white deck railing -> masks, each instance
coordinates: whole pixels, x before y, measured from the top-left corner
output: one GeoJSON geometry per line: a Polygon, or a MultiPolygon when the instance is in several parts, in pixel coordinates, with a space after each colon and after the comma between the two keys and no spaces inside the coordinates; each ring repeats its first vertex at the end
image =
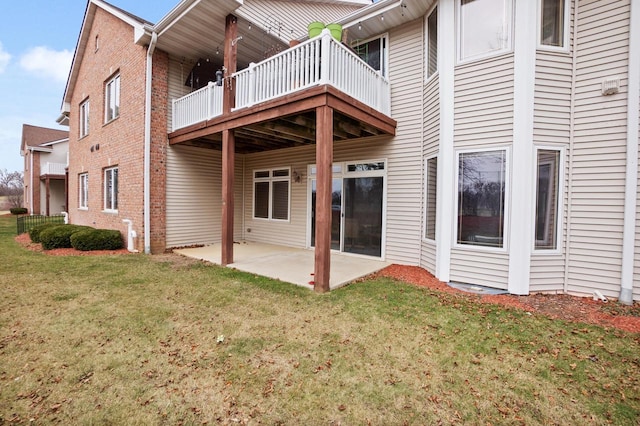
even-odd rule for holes
{"type": "Polygon", "coordinates": [[[65,175],[65,172],[66,164],[62,163],[54,163],[46,162],[41,168],[41,173],[40,173],[42,176],[47,175],[65,175]]]}
{"type": "MultiPolygon", "coordinates": [[[[253,63],[247,68],[232,75],[236,80],[235,110],[250,106],[322,84],[332,85],[348,95],[385,114],[390,115],[390,91],[388,81],[350,50],[332,38],[327,29],[320,35],[256,64],[253,63]]],[[[206,87],[179,99],[173,101],[173,131],[222,114],[222,88],[211,83],[206,87]]]]}
{"type": "Polygon", "coordinates": [[[181,98],[173,100],[172,105],[173,116],[172,127],[174,131],[188,126],[214,117],[222,114],[222,107],[223,88],[210,81],[208,85],[181,98]]]}

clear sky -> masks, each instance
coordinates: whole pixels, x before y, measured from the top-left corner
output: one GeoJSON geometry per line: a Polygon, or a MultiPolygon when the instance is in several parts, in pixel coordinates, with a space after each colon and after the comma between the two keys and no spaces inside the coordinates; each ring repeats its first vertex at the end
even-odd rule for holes
{"type": "MultiPolygon", "coordinates": [[[[3,1],[0,16],[0,170],[23,171],[23,159],[20,155],[22,124],[69,130],[56,124],[56,119],[60,114],[62,100],[71,62],[83,20],[87,4],[86,0],[59,0],[55,1],[33,0],[3,1]]],[[[150,22],[159,22],[180,0],[111,0],[108,2],[150,22]]]]}

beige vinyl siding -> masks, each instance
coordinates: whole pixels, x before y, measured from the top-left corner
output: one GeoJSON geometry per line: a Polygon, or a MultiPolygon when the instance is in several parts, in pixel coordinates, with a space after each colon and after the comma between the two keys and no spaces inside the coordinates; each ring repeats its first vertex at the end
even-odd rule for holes
{"type": "Polygon", "coordinates": [[[170,57],[169,60],[168,85],[168,106],[167,110],[168,114],[167,119],[167,128],[170,132],[172,129],[172,116],[173,114],[172,101],[182,97],[191,92],[190,88],[184,84],[194,64],[185,59],[170,57]]]}
{"type": "Polygon", "coordinates": [[[499,144],[511,144],[513,137],[513,93],[514,89],[513,66],[513,53],[492,58],[458,66],[455,71],[454,144],[455,148],[459,149],[477,146],[487,147],[499,144]]]}
{"type": "Polygon", "coordinates": [[[628,1],[611,1],[580,1],[578,14],[577,58],[574,125],[573,182],[570,201],[572,214],[568,245],[567,290],[572,293],[589,294],[596,288],[609,297],[617,297],[620,291],[626,154],[626,91],[627,83],[629,6],[628,1]],[[617,76],[621,78],[620,94],[605,96],[601,94],[602,78],[617,76]]]}
{"type": "MultiPolygon", "coordinates": [[[[534,104],[534,143],[538,145],[564,147],[568,149],[570,141],[571,123],[571,95],[573,58],[569,53],[552,52],[541,50],[536,53],[536,74],[534,104]]],[[[562,232],[558,245],[561,250],[558,254],[549,254],[544,250],[534,251],[531,257],[530,270],[530,292],[562,292],[564,288],[565,257],[563,248],[565,244],[568,200],[568,161],[564,161],[565,167],[561,172],[564,177],[563,199],[560,204],[562,232]]],[[[569,155],[567,149],[565,156],[569,155]]]]}
{"type": "MultiPolygon", "coordinates": [[[[469,149],[499,148],[511,145],[513,138],[513,119],[514,97],[513,54],[507,54],[457,66],[455,71],[454,120],[454,150],[469,149]]],[[[480,248],[472,250],[453,246],[451,253],[451,268],[450,277],[451,281],[465,282],[499,288],[507,290],[509,257],[507,252],[496,252],[480,248]]],[[[508,169],[507,176],[511,175],[508,169]]]]}
{"type": "Polygon", "coordinates": [[[424,19],[420,18],[398,28],[389,33],[389,77],[391,85],[391,115],[398,123],[395,136],[388,145],[387,210],[386,254],[388,259],[398,263],[418,265],[420,261],[419,251],[422,240],[423,175],[422,158],[424,72],[424,19]]]}
{"type": "Polygon", "coordinates": [[[309,23],[316,21],[324,22],[326,24],[333,22],[364,6],[355,4],[339,4],[331,2],[291,1],[251,0],[245,0],[242,6],[237,11],[238,16],[249,19],[286,42],[293,39],[298,39],[308,35],[307,27],[309,23]]]}
{"type": "MultiPolygon", "coordinates": [[[[440,137],[439,131],[440,127],[439,77],[436,73],[427,83],[424,87],[424,108],[423,155],[425,159],[432,156],[437,155],[439,149],[440,137]]],[[[422,253],[420,266],[426,269],[431,273],[435,273],[436,265],[436,244],[432,241],[422,240],[422,253]]],[[[423,216],[423,228],[425,220],[423,216]]],[[[421,232],[424,234],[424,227],[421,232]]],[[[426,171],[426,165],[423,166],[426,171]]],[[[422,190],[425,192],[426,188],[422,190]]]]}
{"type": "MultiPolygon", "coordinates": [[[[216,150],[177,145],[168,147],[167,156],[166,217],[167,247],[177,247],[196,244],[210,244],[220,242],[221,238],[222,196],[222,175],[221,152],[216,150]]],[[[242,156],[236,155],[234,235],[235,239],[239,239],[241,235],[242,217],[242,156]]]]}
{"type": "MultiPolygon", "coordinates": [[[[638,176],[637,188],[636,213],[636,224],[635,239],[634,262],[633,289],[633,300],[640,300],[640,172],[638,176]]],[[[638,129],[638,145],[640,145],[640,128],[638,129]]],[[[640,169],[640,153],[639,151],[638,166],[640,169]]],[[[639,122],[640,120],[640,114],[639,116],[639,122]]]]}

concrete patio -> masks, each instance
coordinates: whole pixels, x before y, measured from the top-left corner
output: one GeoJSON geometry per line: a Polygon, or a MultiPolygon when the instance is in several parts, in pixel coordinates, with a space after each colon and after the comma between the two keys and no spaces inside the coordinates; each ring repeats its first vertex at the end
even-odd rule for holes
{"type": "MultiPolygon", "coordinates": [[[[234,263],[227,265],[229,267],[295,284],[306,288],[313,289],[314,273],[314,250],[250,242],[234,243],[234,263]]],[[[382,269],[391,264],[379,260],[331,252],[330,288],[334,289],[342,286],[352,281],[382,269]]],[[[194,248],[175,249],[174,252],[184,256],[195,258],[216,264],[221,264],[221,243],[207,246],[194,248]]]]}

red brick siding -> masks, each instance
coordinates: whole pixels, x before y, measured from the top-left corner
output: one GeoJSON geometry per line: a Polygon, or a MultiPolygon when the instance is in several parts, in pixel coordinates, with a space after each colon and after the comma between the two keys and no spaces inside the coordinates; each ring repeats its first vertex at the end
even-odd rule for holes
{"type": "Polygon", "coordinates": [[[133,28],[102,9],[98,8],[91,28],[85,53],[81,60],[77,82],[71,95],[69,157],[69,209],[71,223],[89,225],[94,227],[121,230],[125,236],[127,227],[121,220],[130,218],[137,233],[136,249],[144,249],[143,206],[144,113],[145,91],[146,47],[134,45],[133,28]],[[119,71],[120,76],[120,116],[109,123],[104,124],[104,95],[105,83],[119,71]],[[117,213],[104,212],[104,168],[118,166],[119,184],[117,213]],[[89,189],[88,210],[78,210],[78,174],[89,172],[89,189]],[[89,135],[79,140],[79,106],[88,96],[90,102],[89,135]],[[95,36],[99,36],[99,49],[95,49],[95,36]]]}

